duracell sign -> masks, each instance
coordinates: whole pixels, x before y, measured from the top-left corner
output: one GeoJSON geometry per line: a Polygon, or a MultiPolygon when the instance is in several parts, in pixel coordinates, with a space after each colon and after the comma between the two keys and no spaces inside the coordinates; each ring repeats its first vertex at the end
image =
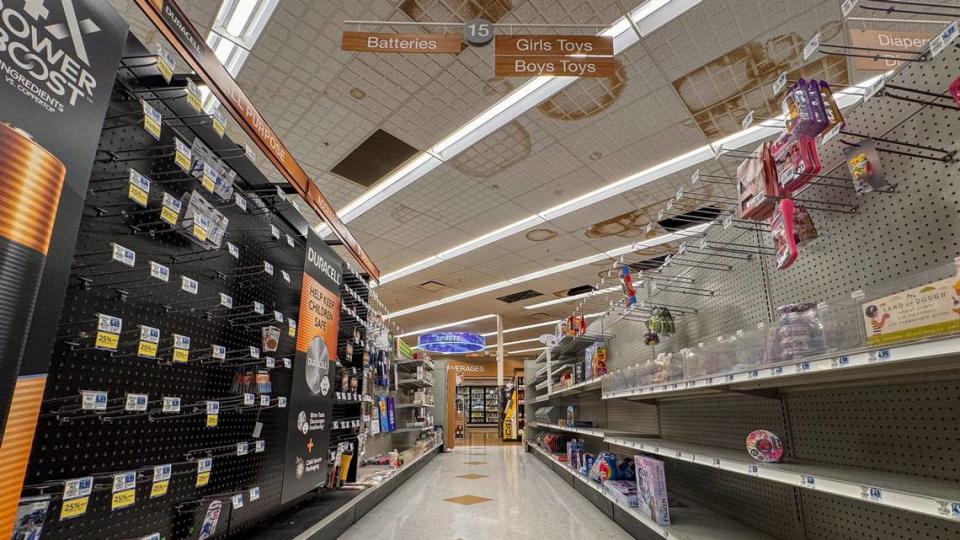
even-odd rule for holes
{"type": "Polygon", "coordinates": [[[342,34],[341,50],[357,52],[392,53],[454,54],[459,54],[462,49],[461,36],[437,34],[402,34],[355,32],[349,31],[342,34]]]}
{"type": "Polygon", "coordinates": [[[606,77],[613,76],[616,68],[613,56],[613,38],[603,36],[564,36],[512,35],[514,36],[496,36],[495,61],[495,76],[500,77],[533,77],[542,75],[588,77],[606,77]]]}

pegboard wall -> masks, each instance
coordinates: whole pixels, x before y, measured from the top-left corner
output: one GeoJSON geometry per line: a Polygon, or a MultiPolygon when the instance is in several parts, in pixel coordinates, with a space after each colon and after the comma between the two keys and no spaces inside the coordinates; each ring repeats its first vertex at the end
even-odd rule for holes
{"type": "MultiPolygon", "coordinates": [[[[823,179],[797,195],[809,208],[820,238],[801,249],[796,263],[786,271],[777,269],[768,227],[738,220],[710,227],[705,236],[707,244],[727,249],[700,249],[700,237],[688,240],[685,253],[676,253],[670,266],[654,271],[642,253],[626,256],[624,262],[648,279],[637,291],[637,300],[673,308],[678,331],[653,348],[644,344],[644,311],[604,316],[589,326],[590,334],[611,334],[609,368],[614,371],[653,360],[659,352],[672,352],[773,322],[778,305],[807,302],[827,302],[834,334],[833,350],[847,350],[863,345],[862,318],[851,293],[862,289],[867,299],[880,297],[952,275],[950,264],[960,253],[960,166],[956,157],[960,117],[945,91],[960,72],[960,47],[950,46],[932,61],[908,63],[886,82],[886,88],[847,114],[845,131],[820,149],[823,179]],[[877,139],[887,179],[897,184],[893,192],[854,193],[847,177],[843,148],[866,138],[877,139]]],[[[607,401],[605,410],[588,410],[607,427],[643,432],[653,425],[662,439],[742,451],[747,433],[760,428],[778,433],[785,444],[785,462],[838,465],[954,482],[960,494],[960,430],[960,372],[954,370],[808,387],[696,395],[636,403],[620,399],[607,401]],[[656,423],[651,424],[650,408],[656,411],[656,423]]],[[[960,524],[666,458],[666,478],[671,494],[697,503],[780,539],[960,539],[960,524]]],[[[700,166],[701,184],[715,182],[709,191],[683,184],[703,205],[726,210],[735,192],[729,181],[751,148],[722,152],[714,163],[700,166]]],[[[609,449],[628,456],[637,451],[613,446],[609,449]]]]}
{"type": "MultiPolygon", "coordinates": [[[[199,136],[212,148],[225,143],[211,131],[209,115],[198,113],[187,114],[183,90],[163,84],[147,54],[124,59],[102,135],[78,238],[70,286],[62,312],[39,424],[23,494],[52,496],[42,535],[48,539],[123,539],[159,533],[163,538],[195,538],[212,500],[223,503],[215,537],[235,536],[280,510],[288,409],[284,409],[289,390],[297,322],[304,257],[304,236],[281,213],[293,204],[262,178],[236,177],[236,193],[246,201],[246,209],[206,191],[198,179],[176,163],[174,136],[190,145],[199,136]],[[198,192],[230,220],[221,247],[207,250],[195,237],[160,219],[164,193],[177,198],[198,192]],[[65,480],[94,476],[93,492],[84,515],[60,520],[61,502],[65,480]],[[136,470],[135,503],[111,510],[113,474],[136,470]],[[96,348],[98,313],[123,320],[115,352],[96,348]],[[130,199],[130,168],[152,180],[144,205],[130,199]],[[159,141],[144,129],[142,99],[163,115],[159,141]],[[156,358],[140,355],[141,325],[160,330],[156,358]],[[155,466],[173,465],[167,493],[151,497],[155,466]],[[82,391],[107,392],[106,411],[83,410],[82,391]],[[146,411],[127,411],[127,394],[147,394],[146,411]],[[198,461],[213,458],[208,482],[198,487],[198,461]],[[186,359],[174,350],[174,333],[191,338],[186,359]],[[281,330],[273,352],[261,337],[263,327],[281,330]],[[114,259],[115,244],[136,254],[128,265],[114,259]],[[163,412],[164,397],[180,398],[180,411],[163,412]],[[167,267],[168,280],[151,277],[151,262],[167,267]],[[208,415],[208,402],[220,404],[215,423],[208,415]],[[244,402],[244,394],[253,394],[254,403],[244,402]],[[242,506],[230,501],[239,494],[242,506]]],[[[219,152],[224,161],[245,160],[242,148],[219,152]]],[[[256,170],[246,161],[235,169],[256,170]]]]}

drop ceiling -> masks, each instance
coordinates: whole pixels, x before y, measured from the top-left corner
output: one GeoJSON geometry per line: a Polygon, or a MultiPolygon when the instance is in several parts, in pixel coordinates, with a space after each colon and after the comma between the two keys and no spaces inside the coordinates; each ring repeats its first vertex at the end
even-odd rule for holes
{"type": "MultiPolygon", "coordinates": [[[[385,275],[737,131],[741,118],[752,108],[765,117],[776,104],[766,83],[785,70],[824,78],[838,84],[866,77],[848,72],[848,62],[818,55],[803,63],[803,44],[819,30],[826,41],[842,39],[839,0],[739,0],[735,2],[706,0],[618,55],[620,69],[613,79],[581,79],[349,223],[349,227],[385,275]]],[[[379,129],[420,150],[428,148],[523,84],[524,80],[493,78],[493,47],[467,48],[459,55],[412,55],[348,53],[339,51],[340,32],[358,29],[344,20],[425,21],[455,21],[483,6],[503,23],[589,24],[604,28],[623,15],[616,0],[281,0],[239,74],[240,85],[335,207],[340,208],[365,192],[365,187],[328,171],[379,129]]],[[[528,240],[527,230],[388,283],[377,291],[389,310],[395,311],[624,246],[643,238],[643,228],[693,170],[685,170],[531,228],[554,230],[547,240],[528,240]],[[445,285],[430,292],[417,286],[429,280],[445,285]]],[[[583,285],[596,286],[611,264],[605,260],[395,319],[404,332],[489,313],[502,313],[507,328],[566,316],[573,304],[558,304],[528,311],[523,307],[556,298],[555,293],[583,285]],[[530,288],[544,295],[507,305],[496,298],[530,288]]],[[[212,24],[220,2],[179,2],[189,17],[205,33],[212,24]]],[[[111,0],[127,17],[140,38],[151,43],[158,36],[130,0],[111,0]]],[[[699,165],[720,174],[734,174],[735,161],[699,165]]],[[[510,334],[509,341],[533,337],[547,331],[542,328],[510,334]]],[[[486,332],[496,329],[491,318],[464,326],[486,332]]],[[[387,27],[383,31],[426,32],[429,28],[387,27]]],[[[623,0],[631,10],[642,2],[623,0]]]]}

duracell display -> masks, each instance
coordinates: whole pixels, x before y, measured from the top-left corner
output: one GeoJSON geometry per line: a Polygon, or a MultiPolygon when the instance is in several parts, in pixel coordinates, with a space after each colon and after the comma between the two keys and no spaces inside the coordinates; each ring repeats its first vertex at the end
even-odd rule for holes
{"type": "MultiPolygon", "coordinates": [[[[327,485],[332,455],[357,452],[359,408],[333,407],[338,366],[360,374],[362,346],[345,358],[344,335],[355,333],[353,317],[368,315],[354,299],[339,303],[345,264],[319,237],[304,238],[305,222],[290,215],[291,203],[208,118],[201,118],[178,84],[162,82],[152,55],[132,38],[124,49],[111,29],[116,54],[98,118],[76,123],[94,126],[84,181],[77,183],[70,171],[78,156],[53,152],[47,143],[54,128],[65,135],[75,128],[54,113],[25,118],[22,101],[6,100],[10,87],[0,84],[0,293],[0,367],[5,401],[28,356],[33,365],[27,373],[48,373],[29,389],[27,404],[9,424],[37,436],[4,438],[0,477],[14,481],[0,490],[0,537],[62,539],[238,536],[300,496],[327,485]],[[34,305],[39,315],[47,281],[44,265],[61,267],[66,294],[33,320],[49,332],[52,352],[31,349],[27,341],[34,305]],[[70,233],[58,235],[65,203],[77,217],[70,233]],[[341,309],[347,309],[350,328],[341,329],[341,309]],[[351,426],[330,439],[333,426],[351,426]]],[[[81,14],[107,29],[117,14],[101,19],[82,2],[81,14]]],[[[355,478],[357,459],[348,470],[335,469],[344,479],[355,478]]],[[[352,292],[367,286],[351,274],[352,292]]],[[[52,24],[64,15],[50,6],[52,24]]],[[[353,395],[363,390],[353,382],[353,395]]]]}

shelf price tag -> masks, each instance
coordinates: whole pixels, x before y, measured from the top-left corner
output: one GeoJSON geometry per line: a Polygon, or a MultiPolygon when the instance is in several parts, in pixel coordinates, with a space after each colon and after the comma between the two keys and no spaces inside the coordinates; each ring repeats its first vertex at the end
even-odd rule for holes
{"type": "Polygon", "coordinates": [[[211,357],[215,359],[224,360],[226,359],[226,347],[218,345],[212,345],[212,350],[211,357]]]}
{"type": "Polygon", "coordinates": [[[842,16],[843,18],[847,18],[852,11],[857,5],[859,0],[844,0],[841,6],[842,16]]]}
{"type": "Polygon", "coordinates": [[[276,366],[275,358],[271,357],[267,356],[269,357],[265,357],[265,365],[267,369],[272,369],[276,366]]]}
{"type": "Polygon", "coordinates": [[[104,391],[81,391],[81,406],[82,410],[97,410],[102,411],[106,410],[108,399],[108,393],[104,391]]]}
{"type": "Polygon", "coordinates": [[[262,262],[264,266],[264,270],[267,274],[272,276],[274,273],[274,265],[267,261],[262,262]]]}
{"type": "Polygon", "coordinates": [[[239,259],[240,254],[239,247],[234,244],[230,242],[227,242],[227,244],[228,250],[230,255],[236,259],[239,259]]]}
{"type": "Polygon", "coordinates": [[[206,427],[209,428],[217,427],[220,408],[220,404],[219,401],[206,401],[206,411],[207,415],[206,422],[206,427]]]}
{"type": "Polygon", "coordinates": [[[165,396],[162,399],[162,413],[179,413],[181,410],[181,397],[165,396]]]}
{"type": "Polygon", "coordinates": [[[260,406],[262,407],[266,407],[270,405],[270,399],[271,401],[270,395],[266,394],[261,394],[260,397],[260,406]]]}
{"type": "Polygon", "coordinates": [[[209,218],[202,214],[195,212],[193,215],[193,220],[192,235],[201,242],[205,242],[211,227],[211,222],[209,218]]]}
{"type": "Polygon", "coordinates": [[[243,494],[236,494],[231,497],[231,504],[234,509],[238,509],[243,507],[243,494]]]}
{"type": "Polygon", "coordinates": [[[264,452],[266,444],[264,440],[258,440],[256,441],[255,442],[255,453],[260,453],[264,452]]]}
{"type": "Polygon", "coordinates": [[[116,243],[111,242],[112,250],[112,260],[116,261],[129,267],[135,267],[136,255],[135,252],[116,243]]]}
{"type": "Polygon", "coordinates": [[[165,282],[169,282],[170,276],[170,272],[169,268],[153,261],[150,261],[150,273],[151,277],[159,280],[165,282]]]}
{"type": "Polygon", "coordinates": [[[291,277],[289,273],[283,270],[281,270],[281,275],[285,282],[289,284],[291,283],[291,277]]]}
{"type": "Polygon", "coordinates": [[[126,396],[125,411],[136,412],[142,412],[147,410],[149,396],[146,394],[142,394],[128,393],[126,396]]]}
{"type": "Polygon", "coordinates": [[[214,193],[219,179],[219,173],[212,166],[205,162],[203,164],[203,173],[201,183],[202,187],[211,193],[214,193]]]}
{"type": "Polygon", "coordinates": [[[784,371],[782,366],[775,366],[777,367],[770,368],[770,376],[780,376],[784,374],[784,371]]]}
{"type": "Polygon", "coordinates": [[[186,96],[188,104],[198,113],[202,111],[202,102],[199,88],[194,81],[189,78],[187,80],[186,96]]]}
{"type": "Polygon", "coordinates": [[[258,500],[260,496],[260,488],[258,487],[254,487],[249,489],[249,498],[250,502],[258,500]]]}
{"type": "Polygon", "coordinates": [[[113,511],[131,506],[135,503],[136,487],[136,471],[129,471],[120,474],[114,475],[113,479],[111,509],[113,511]]]}
{"type": "Polygon", "coordinates": [[[801,479],[800,484],[803,487],[810,489],[815,489],[815,485],[816,481],[814,475],[801,475],[801,479]]]}
{"type": "Polygon", "coordinates": [[[229,309],[234,307],[234,302],[232,297],[224,293],[219,293],[220,305],[229,309]]]}
{"type": "Polygon", "coordinates": [[[249,446],[248,442],[239,442],[236,446],[236,456],[243,456],[249,454],[249,446]]]}
{"type": "Polygon", "coordinates": [[[248,207],[248,204],[246,199],[237,192],[235,195],[235,202],[236,206],[240,208],[244,211],[247,211],[248,207]]]}
{"type": "Polygon", "coordinates": [[[286,242],[290,248],[295,248],[296,246],[295,242],[292,236],[288,235],[285,235],[286,241],[286,242]]]}
{"type": "Polygon", "coordinates": [[[177,334],[173,334],[174,340],[174,344],[173,361],[176,363],[186,363],[189,358],[189,351],[191,343],[191,337],[177,334]]]}
{"type": "Polygon", "coordinates": [[[146,101],[142,101],[142,104],[144,116],[144,129],[159,141],[161,136],[162,115],[146,101]]]}
{"type": "Polygon", "coordinates": [[[287,398],[282,396],[281,396],[277,398],[278,402],[277,404],[279,409],[280,408],[286,408],[287,404],[287,398]]]}
{"type": "Polygon", "coordinates": [[[863,98],[864,102],[868,101],[870,99],[883,89],[885,85],[886,74],[882,74],[869,86],[865,93],[863,98]]]}
{"type": "Polygon", "coordinates": [[[160,216],[161,220],[171,225],[176,225],[182,205],[181,201],[175,197],[165,192],[163,196],[162,208],[160,216]]]}
{"type": "Polygon", "coordinates": [[[820,47],[822,38],[822,34],[818,31],[805,46],[803,50],[803,61],[808,60],[820,47]]]}
{"type": "Polygon", "coordinates": [[[185,171],[185,172],[191,173],[192,157],[192,151],[189,146],[178,138],[174,137],[175,147],[175,164],[185,171]]]}
{"type": "Polygon", "coordinates": [[[213,111],[212,120],[212,127],[219,137],[223,137],[225,133],[227,119],[225,114],[219,107],[213,111]]]}
{"type": "Polygon", "coordinates": [[[871,501],[876,502],[881,502],[883,498],[883,494],[881,489],[876,487],[868,486],[861,486],[861,498],[871,501]]]}
{"type": "Polygon", "coordinates": [[[786,85],[788,81],[788,73],[785,71],[780,74],[776,80],[773,85],[773,95],[775,96],[779,95],[786,85]]]}
{"type": "Polygon", "coordinates": [[[754,120],[754,112],[752,109],[744,118],[741,122],[740,129],[746,129],[751,126],[754,120]]]}
{"type": "Polygon", "coordinates": [[[289,337],[296,337],[297,325],[296,321],[292,318],[288,318],[288,333],[289,337]]]}
{"type": "Polygon", "coordinates": [[[168,85],[171,81],[174,73],[176,62],[176,58],[159,43],[156,44],[157,58],[157,68],[168,85]]]}
{"type": "Polygon", "coordinates": [[[279,240],[281,234],[280,229],[276,226],[272,224],[270,225],[271,235],[274,239],[275,239],[279,240]]]}
{"type": "Polygon", "coordinates": [[[90,476],[66,481],[63,494],[63,502],[61,508],[60,521],[82,515],[86,512],[94,483],[93,477],[90,476]]]}
{"type": "Polygon", "coordinates": [[[212,458],[204,458],[197,461],[197,475],[195,485],[197,487],[202,487],[208,484],[211,475],[212,465],[212,458]]]}
{"type": "Polygon", "coordinates": [[[245,393],[243,396],[243,405],[246,406],[251,406],[255,405],[255,398],[254,394],[250,393],[245,393]]]}
{"type": "Polygon", "coordinates": [[[186,292],[194,295],[198,294],[198,289],[199,285],[198,281],[192,279],[186,276],[182,276],[181,281],[181,289],[186,292]]]}
{"type": "Polygon", "coordinates": [[[940,514],[954,520],[960,520],[960,502],[952,501],[939,501],[939,510],[940,514]]]}
{"type": "Polygon", "coordinates": [[[164,464],[166,465],[155,466],[153,469],[153,479],[151,489],[150,498],[154,498],[163,496],[167,494],[169,485],[169,481],[172,475],[172,464],[164,464]]]}
{"type": "Polygon", "coordinates": [[[131,168],[129,171],[129,178],[128,197],[142,207],[146,207],[148,203],[150,188],[151,183],[149,179],[131,168]]]}
{"type": "Polygon", "coordinates": [[[747,473],[753,476],[757,476],[759,473],[759,469],[757,465],[752,465],[752,464],[747,466],[747,473]]]}
{"type": "Polygon", "coordinates": [[[251,358],[258,359],[260,358],[260,349],[256,347],[252,346],[249,346],[249,355],[251,358]]]}
{"type": "Polygon", "coordinates": [[[960,19],[958,19],[949,24],[946,28],[930,41],[929,45],[931,58],[935,58],[937,56],[951,43],[958,37],[958,25],[960,25],[960,19]]]}
{"type": "Polygon", "coordinates": [[[95,340],[95,348],[101,350],[116,352],[118,347],[120,334],[122,329],[122,319],[118,317],[102,314],[98,314],[98,331],[95,340]]]}

